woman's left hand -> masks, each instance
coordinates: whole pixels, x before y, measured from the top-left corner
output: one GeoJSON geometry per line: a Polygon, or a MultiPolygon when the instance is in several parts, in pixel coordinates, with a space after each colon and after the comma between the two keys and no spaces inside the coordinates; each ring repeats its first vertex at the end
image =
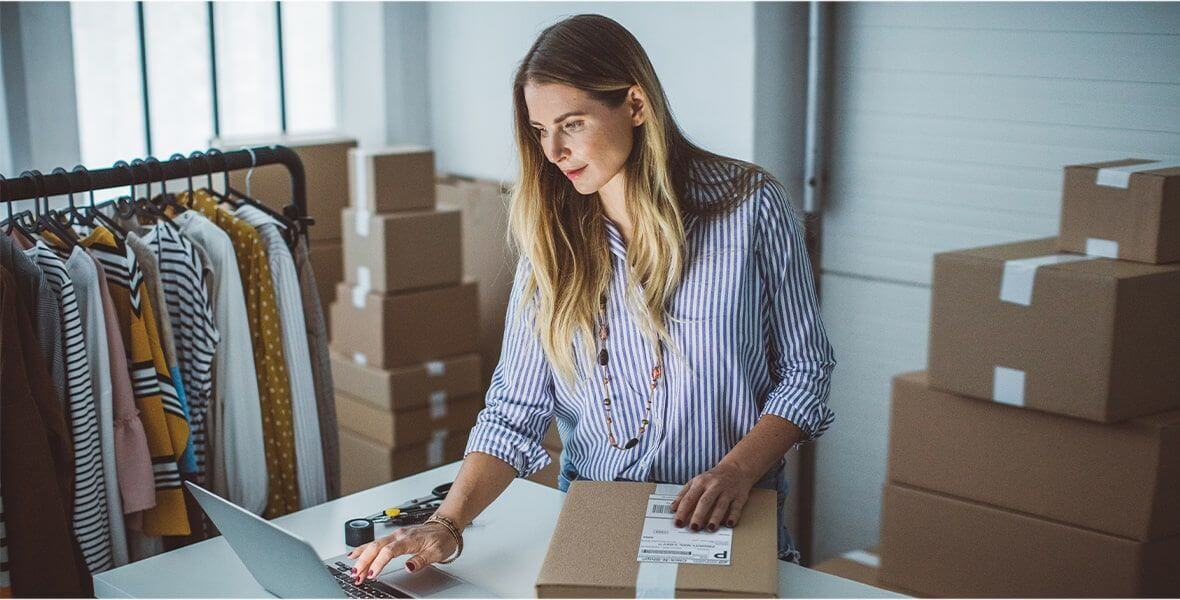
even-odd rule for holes
{"type": "Polygon", "coordinates": [[[704,529],[714,531],[723,524],[731,528],[737,525],[751,489],[756,480],[731,463],[723,461],[715,467],[697,476],[684,485],[670,507],[676,513],[675,522],[676,527],[690,526],[693,531],[704,529]]]}

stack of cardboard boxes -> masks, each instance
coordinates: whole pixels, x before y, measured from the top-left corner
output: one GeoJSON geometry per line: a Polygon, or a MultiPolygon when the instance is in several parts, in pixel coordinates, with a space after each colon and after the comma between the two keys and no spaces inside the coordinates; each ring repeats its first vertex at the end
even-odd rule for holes
{"type": "MultiPolygon", "coordinates": [[[[333,133],[311,133],[266,137],[214,138],[210,146],[231,150],[246,147],[281,145],[289,147],[298,154],[304,167],[308,216],[314,219],[315,225],[309,228],[309,254],[321,302],[326,303],[333,297],[336,285],[343,280],[341,232],[341,210],[345,208],[349,199],[348,152],[357,146],[356,139],[333,133]]],[[[291,177],[283,165],[266,165],[252,170],[238,170],[230,173],[230,183],[237,191],[246,192],[248,174],[250,195],[270,207],[280,211],[292,201],[291,177]]]]}
{"type": "Polygon", "coordinates": [[[1180,262],[1180,205],[1180,166],[1138,160],[1066,167],[1060,237],[937,254],[935,258],[928,372],[898,375],[893,383],[887,484],[884,491],[880,579],[887,585],[931,596],[1098,596],[1180,595],[1180,428],[1180,262]]]}
{"type": "Polygon", "coordinates": [[[421,147],[403,146],[376,150],[351,150],[348,161],[351,195],[350,207],[342,211],[344,281],[338,285],[332,309],[332,360],[340,434],[343,492],[351,493],[462,458],[468,432],[483,404],[482,361],[476,352],[479,327],[478,284],[463,280],[461,212],[436,209],[433,151],[421,147]]]}

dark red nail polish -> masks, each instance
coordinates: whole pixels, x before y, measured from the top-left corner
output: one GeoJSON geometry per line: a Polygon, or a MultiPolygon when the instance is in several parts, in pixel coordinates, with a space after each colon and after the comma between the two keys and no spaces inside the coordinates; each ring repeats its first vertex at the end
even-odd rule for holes
{"type": "Polygon", "coordinates": [[[413,564],[411,563],[407,563],[406,567],[409,572],[413,572],[415,568],[413,564]]]}
{"type": "Polygon", "coordinates": [[[683,526],[683,522],[679,519],[676,519],[675,522],[675,526],[677,527],[681,527],[683,526]]]}
{"type": "Polygon", "coordinates": [[[708,527],[709,531],[715,531],[717,527],[717,526],[711,523],[710,523],[708,527]]]}
{"type": "Polygon", "coordinates": [[[692,531],[699,531],[700,527],[700,526],[694,523],[691,527],[692,531]]]}
{"type": "Polygon", "coordinates": [[[351,570],[351,572],[354,576],[356,573],[356,569],[354,566],[351,570]]]}
{"type": "Polygon", "coordinates": [[[367,575],[369,578],[373,578],[374,576],[374,572],[373,570],[369,570],[367,575]]]}
{"type": "Polygon", "coordinates": [[[727,526],[731,528],[734,527],[734,523],[733,520],[728,520],[726,524],[727,526]]]}

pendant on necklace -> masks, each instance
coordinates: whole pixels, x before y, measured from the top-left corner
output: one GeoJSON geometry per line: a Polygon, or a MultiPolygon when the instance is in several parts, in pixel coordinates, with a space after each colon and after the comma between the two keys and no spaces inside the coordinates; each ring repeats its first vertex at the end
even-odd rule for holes
{"type": "Polygon", "coordinates": [[[639,441],[637,437],[633,438],[632,438],[624,445],[624,449],[630,449],[637,445],[638,441],[639,441]]]}

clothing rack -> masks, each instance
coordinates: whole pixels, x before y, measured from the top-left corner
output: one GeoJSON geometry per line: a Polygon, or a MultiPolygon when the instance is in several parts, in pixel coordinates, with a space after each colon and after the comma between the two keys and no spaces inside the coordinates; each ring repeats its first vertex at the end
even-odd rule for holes
{"type": "Polygon", "coordinates": [[[292,202],[284,208],[284,216],[299,224],[301,232],[314,222],[307,216],[306,179],[302,162],[298,154],[287,146],[275,145],[223,152],[217,149],[193,153],[186,157],[158,161],[151,159],[133,165],[90,170],[78,170],[67,173],[48,173],[39,178],[34,175],[7,178],[0,182],[0,201],[5,202],[82,193],[98,190],[189,178],[278,164],[287,167],[292,186],[292,202]]]}

